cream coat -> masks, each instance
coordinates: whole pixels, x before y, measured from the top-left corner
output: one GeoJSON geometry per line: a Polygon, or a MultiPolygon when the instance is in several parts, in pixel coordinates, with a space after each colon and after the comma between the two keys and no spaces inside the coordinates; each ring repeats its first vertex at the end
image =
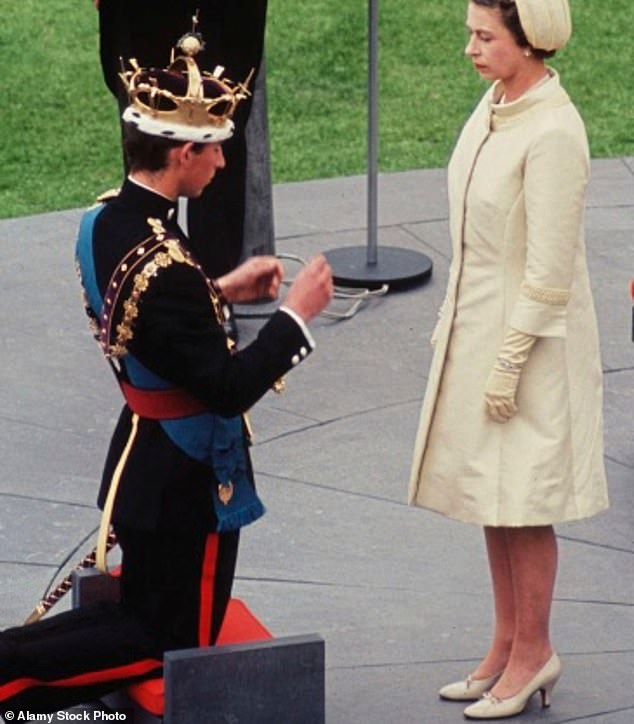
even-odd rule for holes
{"type": "Polygon", "coordinates": [[[448,176],[453,259],[415,446],[409,493],[410,504],[426,507],[462,521],[493,526],[544,525],[591,516],[608,506],[603,456],[602,377],[596,320],[586,264],[583,231],[584,200],[589,168],[587,141],[582,121],[553,71],[551,78],[511,104],[496,104],[498,87],[493,85],[464,127],[449,165],[448,176]],[[509,326],[538,338],[521,375],[517,396],[519,413],[506,424],[494,423],[485,414],[483,389],[509,326]]]}

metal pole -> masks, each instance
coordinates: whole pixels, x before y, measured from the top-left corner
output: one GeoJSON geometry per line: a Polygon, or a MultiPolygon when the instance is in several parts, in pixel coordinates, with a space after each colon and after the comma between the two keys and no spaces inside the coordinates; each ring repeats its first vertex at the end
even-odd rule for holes
{"type": "Polygon", "coordinates": [[[365,247],[346,247],[326,251],[325,255],[332,268],[335,283],[346,286],[374,289],[386,284],[392,289],[398,289],[428,280],[432,272],[432,262],[427,256],[413,250],[391,247],[382,249],[380,264],[378,257],[378,137],[378,0],[369,0],[368,7],[368,150],[367,187],[367,238],[365,247]]]}
{"type": "Polygon", "coordinates": [[[367,255],[367,265],[374,265],[378,263],[377,239],[378,227],[378,0],[369,0],[368,17],[368,165],[367,192],[367,230],[368,234],[367,255]]]}

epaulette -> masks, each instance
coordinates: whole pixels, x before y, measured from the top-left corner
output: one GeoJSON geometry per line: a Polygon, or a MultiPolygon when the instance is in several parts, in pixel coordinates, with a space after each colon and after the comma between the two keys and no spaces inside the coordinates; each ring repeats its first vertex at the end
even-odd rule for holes
{"type": "Polygon", "coordinates": [[[96,199],[96,203],[105,203],[115,198],[119,195],[121,188],[115,188],[109,189],[100,194],[96,199]]]}

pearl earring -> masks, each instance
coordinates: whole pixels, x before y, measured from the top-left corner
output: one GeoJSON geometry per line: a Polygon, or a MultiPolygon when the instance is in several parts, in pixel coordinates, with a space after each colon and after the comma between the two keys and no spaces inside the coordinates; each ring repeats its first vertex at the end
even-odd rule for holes
{"type": "Polygon", "coordinates": [[[525,57],[530,57],[532,54],[531,50],[527,48],[528,49],[525,49],[523,54],[524,54],[525,57]]]}

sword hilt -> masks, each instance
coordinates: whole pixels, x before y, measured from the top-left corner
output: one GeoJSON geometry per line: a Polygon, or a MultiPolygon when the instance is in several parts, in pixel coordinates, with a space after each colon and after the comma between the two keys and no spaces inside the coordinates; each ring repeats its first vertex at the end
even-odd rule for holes
{"type": "MultiPolygon", "coordinates": [[[[95,565],[97,548],[95,547],[74,567],[73,571],[62,580],[55,589],[43,597],[25,621],[24,625],[30,624],[40,620],[72,587],[72,573],[78,571],[89,568],[93,568],[95,565]]],[[[117,544],[116,535],[111,531],[108,536],[106,547],[107,552],[117,544]]]]}

